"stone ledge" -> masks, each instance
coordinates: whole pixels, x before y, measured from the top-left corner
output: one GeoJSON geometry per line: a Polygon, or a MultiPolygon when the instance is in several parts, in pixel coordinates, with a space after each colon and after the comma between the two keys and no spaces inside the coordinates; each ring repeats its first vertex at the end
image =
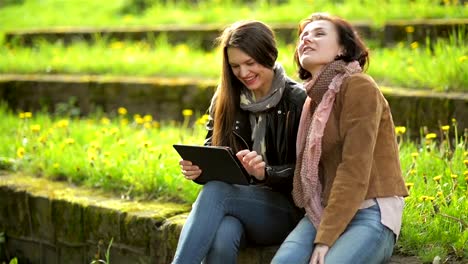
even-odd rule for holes
{"type": "MultiPolygon", "coordinates": [[[[187,43],[191,41],[198,41],[203,49],[208,50],[214,48],[214,41],[222,31],[223,25],[205,25],[170,25],[148,26],[116,27],[58,27],[43,29],[9,30],[5,32],[5,41],[8,43],[19,43],[23,45],[32,45],[35,39],[47,40],[52,42],[59,40],[67,44],[76,41],[91,41],[101,38],[115,40],[153,40],[161,35],[165,35],[169,43],[174,44],[187,43]]],[[[352,21],[358,32],[365,38],[378,40],[380,45],[385,46],[393,45],[398,42],[408,40],[408,34],[405,29],[408,25],[414,28],[412,35],[412,41],[417,41],[421,43],[425,43],[426,38],[434,39],[437,38],[447,38],[453,32],[463,32],[468,33],[468,19],[464,18],[456,19],[427,19],[397,20],[389,21],[382,26],[374,25],[366,21],[352,21]]],[[[297,38],[297,23],[271,23],[278,39],[287,43],[295,43],[297,38]]]]}
{"type": "MultiPolygon", "coordinates": [[[[95,189],[72,186],[64,182],[57,182],[39,178],[4,172],[0,176],[0,232],[4,231],[6,235],[6,248],[10,257],[19,257],[19,263],[62,263],[75,264],[90,263],[99,251],[100,259],[105,259],[105,253],[111,239],[114,239],[110,250],[110,264],[144,263],[170,263],[173,256],[181,228],[186,219],[189,206],[180,204],[151,202],[125,201],[95,189]]],[[[248,248],[241,251],[238,260],[239,264],[268,264],[277,249],[277,245],[272,247],[248,248]]],[[[391,264],[404,263],[421,264],[416,257],[393,256],[391,264]]],[[[2,254],[2,249],[0,246],[0,261],[4,260],[2,254]]]]}
{"type": "MultiPolygon", "coordinates": [[[[76,105],[84,116],[92,112],[98,107],[107,113],[114,112],[121,106],[127,107],[129,113],[152,114],[155,119],[162,120],[182,120],[181,110],[189,108],[193,109],[195,113],[205,113],[209,105],[209,101],[216,88],[216,81],[208,79],[184,78],[112,77],[89,75],[51,75],[29,74],[5,74],[0,76],[0,97],[8,103],[9,107],[15,110],[32,111],[46,108],[52,113],[58,103],[67,103],[72,96],[76,99],[76,105]]],[[[439,131],[439,126],[451,124],[452,117],[458,120],[459,135],[468,125],[468,93],[460,92],[450,92],[446,93],[423,90],[413,90],[404,88],[380,87],[390,104],[395,124],[399,126],[407,126],[409,135],[414,137],[419,136],[419,129],[425,125],[432,132],[439,131]]]]}

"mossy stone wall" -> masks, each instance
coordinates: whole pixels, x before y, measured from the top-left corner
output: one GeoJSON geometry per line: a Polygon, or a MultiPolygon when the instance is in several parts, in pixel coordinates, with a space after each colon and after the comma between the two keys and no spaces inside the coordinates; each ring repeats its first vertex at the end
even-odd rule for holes
{"type": "Polygon", "coordinates": [[[141,263],[169,263],[173,255],[185,213],[191,209],[188,205],[166,203],[127,201],[112,197],[97,190],[93,190],[82,187],[72,187],[68,184],[63,182],[54,182],[41,178],[29,177],[21,175],[7,175],[3,173],[0,177],[0,232],[5,232],[5,243],[0,243],[0,262],[13,257],[18,257],[20,263],[60,263],[79,264],[88,263],[97,258],[105,260],[105,254],[112,238],[113,242],[110,251],[110,263],[114,264],[141,263]]]}
{"type": "MultiPolygon", "coordinates": [[[[129,113],[150,114],[157,120],[182,120],[182,109],[193,109],[196,114],[205,114],[216,86],[214,81],[190,79],[132,78],[82,77],[58,76],[28,76],[6,75],[0,78],[0,98],[6,101],[11,109],[25,111],[35,111],[45,108],[51,112],[55,112],[58,103],[65,103],[73,96],[76,100],[74,107],[80,110],[82,115],[90,114],[98,108],[107,113],[116,112],[118,107],[122,106],[128,109],[129,113]]],[[[380,87],[390,105],[395,124],[399,126],[406,126],[411,137],[420,136],[419,129],[426,126],[430,132],[438,132],[441,125],[451,125],[453,118],[457,120],[459,136],[463,134],[463,130],[468,127],[468,93],[442,93],[420,90],[414,90],[380,87]]]]}

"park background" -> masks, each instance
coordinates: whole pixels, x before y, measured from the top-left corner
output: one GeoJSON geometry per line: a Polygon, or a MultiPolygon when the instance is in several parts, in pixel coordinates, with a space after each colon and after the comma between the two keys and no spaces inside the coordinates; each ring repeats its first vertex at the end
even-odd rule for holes
{"type": "MultiPolygon", "coordinates": [[[[179,158],[171,145],[177,143],[202,144],[204,136],[205,111],[219,76],[221,61],[213,40],[226,25],[240,19],[259,19],[271,25],[277,34],[281,62],[290,76],[297,78],[292,60],[297,23],[312,12],[323,11],[341,16],[353,22],[366,40],[371,52],[369,74],[373,76],[389,100],[396,123],[402,169],[411,196],[407,197],[402,233],[394,252],[400,256],[411,256],[419,263],[466,263],[468,258],[468,203],[467,199],[468,165],[467,141],[468,69],[467,27],[468,9],[466,1],[393,0],[279,1],[205,0],[182,1],[130,0],[106,1],[48,0],[1,0],[0,5],[0,187],[0,260],[7,263],[16,258],[21,263],[58,263],[65,258],[70,263],[89,263],[100,260],[109,263],[123,263],[138,259],[139,263],[167,263],[170,259],[181,224],[200,187],[182,179],[177,162],[179,158]],[[149,234],[137,240],[143,231],[149,234]],[[31,253],[31,249],[39,249],[39,253],[31,253]],[[64,204],[73,204],[71,210],[64,204]]],[[[246,251],[239,263],[267,263],[270,255],[261,249],[246,251]]]]}

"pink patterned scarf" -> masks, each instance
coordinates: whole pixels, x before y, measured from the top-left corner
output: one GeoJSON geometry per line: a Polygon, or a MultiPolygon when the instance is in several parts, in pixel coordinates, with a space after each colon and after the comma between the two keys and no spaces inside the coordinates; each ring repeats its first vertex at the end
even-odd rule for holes
{"type": "Polygon", "coordinates": [[[316,228],[318,228],[323,210],[322,197],[322,185],[319,178],[319,165],[322,149],[322,139],[324,131],[332,109],[336,94],[339,92],[343,80],[351,74],[363,71],[356,60],[347,64],[347,63],[341,60],[332,62],[324,67],[321,72],[306,81],[304,85],[308,96],[303,107],[297,138],[296,146],[297,150],[297,160],[294,178],[292,195],[296,205],[301,208],[304,208],[309,218],[316,228]]]}

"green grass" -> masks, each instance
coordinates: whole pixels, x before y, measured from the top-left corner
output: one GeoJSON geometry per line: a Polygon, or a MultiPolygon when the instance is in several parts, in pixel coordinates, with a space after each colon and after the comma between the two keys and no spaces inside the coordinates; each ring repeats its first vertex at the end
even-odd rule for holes
{"type": "MultiPolygon", "coordinates": [[[[2,57],[0,61],[0,73],[13,73],[28,74],[32,73],[47,74],[89,74],[123,76],[156,76],[173,77],[178,76],[208,79],[217,79],[221,65],[220,58],[217,50],[207,51],[202,50],[197,42],[175,45],[170,45],[163,36],[151,42],[136,42],[96,39],[93,43],[79,42],[66,46],[60,42],[50,43],[43,41],[37,41],[33,47],[24,47],[10,44],[0,45],[0,53],[2,57]]],[[[462,33],[456,35],[452,35],[450,39],[440,39],[432,43],[402,42],[394,47],[384,48],[371,48],[371,58],[368,72],[382,85],[441,91],[460,91],[464,92],[468,90],[468,46],[462,33]]],[[[283,65],[290,76],[296,78],[296,72],[292,57],[295,45],[279,43],[279,60],[283,65]]]]}
{"type": "MultiPolygon", "coordinates": [[[[131,116],[122,109],[107,114],[98,112],[85,118],[77,118],[72,110],[69,115],[34,113],[29,117],[22,113],[13,113],[0,103],[0,168],[58,180],[64,180],[80,185],[90,186],[133,199],[145,199],[177,201],[187,203],[192,203],[201,187],[182,178],[178,164],[179,157],[171,145],[175,143],[202,144],[205,134],[204,124],[205,116],[198,118],[190,111],[185,111],[184,121],[180,123],[174,122],[160,123],[148,116],[131,116]]],[[[468,134],[463,134],[456,130],[456,119],[452,124],[441,127],[440,131],[429,131],[422,134],[420,142],[411,142],[400,126],[396,129],[400,146],[400,158],[405,180],[410,189],[410,195],[406,199],[401,236],[397,244],[397,252],[418,256],[426,263],[430,263],[437,254],[443,260],[449,258],[468,259],[468,253],[468,202],[467,198],[468,168],[468,134]]]]}
{"type": "Polygon", "coordinates": [[[272,23],[296,23],[310,14],[317,11],[328,12],[344,17],[350,20],[362,20],[369,21],[377,25],[382,25],[385,21],[398,19],[453,18],[468,18],[468,8],[457,1],[451,0],[416,0],[412,1],[402,0],[348,0],[344,1],[310,0],[271,1],[263,0],[256,1],[226,0],[201,0],[195,5],[194,1],[108,0],[95,1],[91,0],[11,0],[20,3],[0,6],[0,31],[18,29],[42,28],[70,26],[74,27],[85,26],[101,27],[114,26],[127,26],[173,24],[185,25],[196,24],[227,24],[239,19],[257,19],[272,23]],[[149,3],[142,9],[137,8],[137,2],[149,3]],[[276,2],[285,2],[281,4],[270,4],[276,2]]]}

